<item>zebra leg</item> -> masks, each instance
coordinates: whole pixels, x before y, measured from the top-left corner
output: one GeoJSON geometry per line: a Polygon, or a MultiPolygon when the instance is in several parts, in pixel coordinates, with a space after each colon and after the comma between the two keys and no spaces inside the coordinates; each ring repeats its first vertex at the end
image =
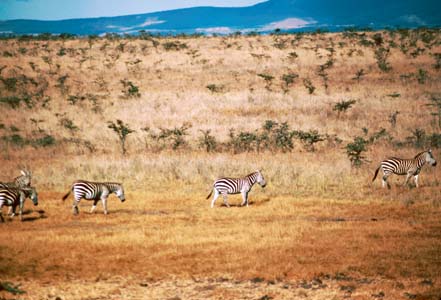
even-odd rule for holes
{"type": "Polygon", "coordinates": [[[23,213],[24,201],[20,201],[19,212],[19,217],[20,221],[23,221],[23,213]]]}
{"type": "Polygon", "coordinates": [[[90,213],[94,213],[96,209],[96,207],[98,200],[93,200],[93,205],[90,211],[90,213]]]}
{"type": "Polygon", "coordinates": [[[78,215],[79,214],[78,203],[79,205],[79,200],[74,199],[73,204],[73,213],[74,215],[78,215]]]}
{"type": "Polygon", "coordinates": [[[217,189],[214,189],[214,193],[215,191],[212,202],[211,203],[211,208],[213,208],[216,201],[219,196],[219,193],[217,189]]]}
{"type": "Polygon", "coordinates": [[[389,183],[387,181],[388,175],[383,175],[382,180],[382,186],[384,189],[387,185],[388,190],[389,189],[391,188],[389,183]]]}
{"type": "Polygon", "coordinates": [[[240,193],[242,194],[243,202],[242,200],[241,206],[244,206],[246,203],[247,208],[248,206],[248,194],[249,193],[245,192],[240,193]]]}
{"type": "Polygon", "coordinates": [[[406,186],[409,180],[412,175],[411,173],[407,173],[406,178],[406,179],[403,186],[406,186]]]}
{"type": "Polygon", "coordinates": [[[104,214],[106,215],[108,214],[107,205],[107,197],[104,197],[100,200],[102,200],[103,210],[104,208],[104,214]]]}
{"type": "Polygon", "coordinates": [[[225,193],[222,194],[224,203],[227,207],[230,207],[229,202],[228,204],[227,194],[225,193]]]}
{"type": "Polygon", "coordinates": [[[418,174],[414,176],[415,184],[417,188],[419,187],[418,182],[418,177],[419,175],[418,174]]]}

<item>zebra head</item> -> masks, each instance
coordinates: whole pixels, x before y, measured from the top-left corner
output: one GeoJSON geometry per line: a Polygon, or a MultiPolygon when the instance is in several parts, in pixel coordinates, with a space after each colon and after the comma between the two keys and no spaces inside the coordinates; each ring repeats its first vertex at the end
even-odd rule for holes
{"type": "Polygon", "coordinates": [[[256,181],[260,186],[264,188],[266,186],[266,182],[263,175],[262,174],[260,170],[256,171],[257,175],[256,181]]]}
{"type": "Polygon", "coordinates": [[[118,188],[117,188],[115,192],[116,196],[120,199],[121,202],[124,202],[125,200],[124,190],[122,184],[120,184],[118,188]]]}
{"type": "Polygon", "coordinates": [[[432,166],[436,166],[437,164],[437,163],[434,157],[433,156],[432,151],[429,149],[426,153],[425,160],[428,164],[432,166]]]}
{"type": "Polygon", "coordinates": [[[24,192],[27,198],[28,196],[32,201],[34,205],[34,206],[38,206],[38,195],[36,190],[35,187],[31,187],[29,188],[23,189],[24,192]]]}

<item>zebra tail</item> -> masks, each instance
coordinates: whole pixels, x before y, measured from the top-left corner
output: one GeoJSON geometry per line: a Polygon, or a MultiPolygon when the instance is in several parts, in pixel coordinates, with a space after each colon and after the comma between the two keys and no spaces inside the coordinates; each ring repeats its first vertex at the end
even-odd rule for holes
{"type": "Polygon", "coordinates": [[[71,191],[70,189],[63,197],[62,199],[64,202],[69,195],[70,195],[71,191]]]}
{"type": "Polygon", "coordinates": [[[210,192],[210,194],[205,198],[208,200],[212,194],[213,192],[213,188],[210,192]]]}
{"type": "Polygon", "coordinates": [[[376,178],[378,173],[381,167],[381,164],[376,170],[374,176],[372,180],[372,183],[376,178]]]}

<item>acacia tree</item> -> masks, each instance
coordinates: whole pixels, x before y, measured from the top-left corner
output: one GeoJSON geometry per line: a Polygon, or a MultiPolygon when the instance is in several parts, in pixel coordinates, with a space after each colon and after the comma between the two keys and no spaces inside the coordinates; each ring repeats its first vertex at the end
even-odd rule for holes
{"type": "Polygon", "coordinates": [[[134,130],[130,129],[128,125],[129,124],[123,124],[125,123],[121,120],[117,119],[116,123],[112,122],[113,121],[108,121],[108,128],[112,129],[118,136],[120,142],[122,153],[124,156],[127,152],[125,146],[126,139],[129,134],[134,132],[134,130]]]}

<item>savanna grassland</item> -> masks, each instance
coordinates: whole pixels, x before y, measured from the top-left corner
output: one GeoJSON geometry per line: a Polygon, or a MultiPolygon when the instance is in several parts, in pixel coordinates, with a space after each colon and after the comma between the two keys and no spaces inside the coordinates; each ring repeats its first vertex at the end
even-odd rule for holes
{"type": "Polygon", "coordinates": [[[380,179],[370,181],[381,160],[390,156],[409,158],[430,147],[437,161],[441,156],[441,31],[424,29],[396,31],[255,35],[157,37],[143,34],[137,37],[116,36],[77,38],[64,35],[15,38],[0,40],[0,181],[11,181],[23,167],[32,170],[32,183],[39,192],[39,207],[34,207],[28,199],[23,222],[6,217],[0,228],[0,299],[414,299],[441,299],[441,172],[439,167],[424,166],[418,187],[402,185],[405,177],[391,176],[392,189],[382,189],[380,179]],[[71,214],[72,195],[64,203],[61,199],[75,179],[123,182],[127,201],[122,203],[114,196],[109,197],[109,215],[103,215],[100,206],[95,214],[88,213],[91,203],[82,200],[78,217],[71,214]],[[250,207],[240,207],[240,196],[229,196],[230,208],[225,208],[220,199],[213,210],[206,199],[215,178],[243,176],[260,168],[268,184],[264,189],[256,185],[250,194],[250,207]],[[24,290],[25,294],[13,294],[1,289],[24,290]]]}

